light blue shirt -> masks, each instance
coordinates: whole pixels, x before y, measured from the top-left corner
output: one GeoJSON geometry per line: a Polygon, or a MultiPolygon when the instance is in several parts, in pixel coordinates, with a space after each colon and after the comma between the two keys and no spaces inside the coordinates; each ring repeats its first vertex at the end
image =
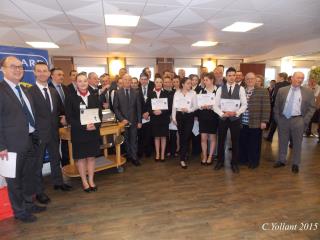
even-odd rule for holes
{"type": "Polygon", "coordinates": [[[290,98],[291,94],[293,94],[293,91],[296,91],[294,95],[293,101],[293,105],[292,109],[291,116],[297,116],[301,115],[301,104],[302,98],[301,93],[301,89],[302,88],[298,87],[295,88],[291,86],[291,87],[289,91],[287,96],[286,101],[284,108],[285,110],[287,106],[290,98]]]}
{"type": "MultiPolygon", "coordinates": [[[[21,104],[21,100],[19,96],[18,90],[16,88],[17,85],[10,81],[5,78],[4,77],[4,81],[8,84],[15,94],[21,104]]],[[[31,105],[23,90],[21,90],[22,95],[23,99],[29,110],[33,118],[34,119],[35,119],[32,111],[31,105]]],[[[35,131],[35,128],[33,127],[29,124],[29,133],[31,133],[35,131]]]]}

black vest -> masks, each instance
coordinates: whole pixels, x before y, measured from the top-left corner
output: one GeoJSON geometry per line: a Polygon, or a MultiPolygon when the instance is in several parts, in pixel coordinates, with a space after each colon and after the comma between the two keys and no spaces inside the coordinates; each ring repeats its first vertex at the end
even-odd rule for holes
{"type": "MultiPolygon", "coordinates": [[[[240,99],[240,86],[237,84],[235,84],[233,91],[230,97],[228,91],[230,90],[228,89],[227,84],[223,84],[221,88],[221,99],[240,99]]],[[[235,116],[234,117],[230,117],[228,118],[232,121],[239,119],[240,118],[235,116]]]]}

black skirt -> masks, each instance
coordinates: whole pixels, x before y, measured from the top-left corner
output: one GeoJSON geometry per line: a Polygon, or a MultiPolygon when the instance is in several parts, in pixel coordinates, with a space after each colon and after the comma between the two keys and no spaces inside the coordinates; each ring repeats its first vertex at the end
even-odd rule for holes
{"type": "Polygon", "coordinates": [[[73,156],[74,160],[82,159],[90,157],[95,157],[99,155],[100,155],[100,143],[98,138],[97,140],[93,140],[88,142],[72,142],[72,146],[73,156]]]}
{"type": "Polygon", "coordinates": [[[218,125],[218,118],[215,117],[211,119],[199,120],[199,132],[202,133],[211,134],[215,134],[217,133],[218,125]]]}
{"type": "Polygon", "coordinates": [[[169,133],[169,124],[167,122],[159,124],[155,124],[151,122],[152,129],[152,133],[153,137],[167,137],[169,133]]]}

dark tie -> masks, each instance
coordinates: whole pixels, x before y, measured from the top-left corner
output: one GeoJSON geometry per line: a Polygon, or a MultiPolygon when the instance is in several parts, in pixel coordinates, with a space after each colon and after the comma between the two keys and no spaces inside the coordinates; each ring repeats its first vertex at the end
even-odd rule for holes
{"type": "Polygon", "coordinates": [[[126,100],[128,105],[129,105],[130,99],[129,93],[129,89],[126,89],[126,100]]]}
{"type": "Polygon", "coordinates": [[[33,127],[35,127],[35,123],[34,119],[25,102],[23,98],[21,90],[19,85],[18,84],[15,88],[17,89],[21,103],[22,107],[24,113],[27,118],[28,123],[33,127]]]}
{"type": "Polygon", "coordinates": [[[143,95],[145,98],[146,94],[146,86],[144,86],[143,89],[143,95]]]}
{"type": "Polygon", "coordinates": [[[232,93],[232,87],[230,86],[228,93],[229,97],[231,97],[232,93]]]}
{"type": "Polygon", "coordinates": [[[50,110],[51,113],[51,105],[49,96],[48,91],[48,89],[47,88],[43,88],[45,95],[45,100],[49,110],[50,110]]]}
{"type": "Polygon", "coordinates": [[[58,86],[57,84],[57,89],[61,99],[64,104],[65,98],[65,97],[61,84],[59,84],[58,86]]]}

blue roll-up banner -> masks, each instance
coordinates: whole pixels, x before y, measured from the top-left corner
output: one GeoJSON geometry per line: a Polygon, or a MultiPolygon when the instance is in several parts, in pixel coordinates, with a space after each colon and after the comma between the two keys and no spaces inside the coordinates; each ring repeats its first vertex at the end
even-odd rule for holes
{"type": "MultiPolygon", "coordinates": [[[[24,68],[24,74],[23,78],[21,82],[24,86],[29,87],[35,83],[35,78],[33,72],[33,70],[35,63],[40,62],[44,62],[48,64],[49,67],[49,60],[48,51],[44,50],[37,49],[31,48],[11,47],[9,46],[0,46],[0,59],[1,59],[8,56],[14,56],[21,60],[24,68]]],[[[44,162],[49,162],[49,156],[47,151],[46,150],[44,158],[44,162]]],[[[3,78],[3,74],[1,70],[0,71],[0,82],[3,78]]]]}
{"type": "MultiPolygon", "coordinates": [[[[0,59],[1,59],[8,56],[14,56],[21,60],[24,68],[24,76],[21,82],[25,85],[34,84],[35,82],[34,73],[33,75],[33,70],[35,63],[40,62],[45,62],[49,65],[49,59],[48,52],[49,51],[32,48],[10,47],[12,46],[0,46],[0,59]]],[[[4,79],[3,78],[3,75],[1,71],[0,72],[0,80],[4,79]]]]}

